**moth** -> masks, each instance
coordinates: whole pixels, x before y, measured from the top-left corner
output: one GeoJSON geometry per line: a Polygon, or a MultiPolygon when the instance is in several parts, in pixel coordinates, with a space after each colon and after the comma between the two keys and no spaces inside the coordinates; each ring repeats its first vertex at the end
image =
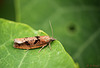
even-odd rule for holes
{"type": "Polygon", "coordinates": [[[50,22],[50,24],[52,32],[52,37],[46,36],[38,36],[32,37],[18,38],[14,39],[14,43],[13,47],[15,48],[22,49],[28,49],[26,50],[30,49],[39,48],[41,47],[42,48],[38,51],[40,52],[43,48],[49,44],[50,50],[51,48],[50,43],[54,41],[55,40],[57,40],[53,38],[53,30],[51,24],[50,22]]]}

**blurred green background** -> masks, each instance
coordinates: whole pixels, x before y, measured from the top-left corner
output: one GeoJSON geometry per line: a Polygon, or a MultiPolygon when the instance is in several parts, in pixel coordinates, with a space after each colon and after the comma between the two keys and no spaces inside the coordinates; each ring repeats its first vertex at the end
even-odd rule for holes
{"type": "Polygon", "coordinates": [[[60,41],[63,45],[66,51],[71,55],[74,60],[74,61],[79,63],[80,68],[86,68],[93,67],[97,66],[100,67],[100,0],[0,0],[0,17],[3,18],[10,20],[17,21],[17,22],[21,22],[25,23],[29,25],[33,28],[37,30],[41,29],[42,30],[46,32],[49,36],[52,36],[51,28],[49,24],[49,19],[51,22],[53,27],[53,31],[54,37],[55,38],[60,41]]]}

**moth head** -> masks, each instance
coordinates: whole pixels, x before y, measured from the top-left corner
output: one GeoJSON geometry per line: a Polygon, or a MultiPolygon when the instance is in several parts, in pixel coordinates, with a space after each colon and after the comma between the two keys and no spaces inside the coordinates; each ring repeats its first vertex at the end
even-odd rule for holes
{"type": "Polygon", "coordinates": [[[56,40],[56,38],[55,40],[52,36],[50,39],[50,41],[52,41],[56,40]]]}
{"type": "Polygon", "coordinates": [[[46,36],[45,35],[43,39],[46,41],[44,42],[51,42],[55,40],[57,40],[52,37],[46,36]]]}

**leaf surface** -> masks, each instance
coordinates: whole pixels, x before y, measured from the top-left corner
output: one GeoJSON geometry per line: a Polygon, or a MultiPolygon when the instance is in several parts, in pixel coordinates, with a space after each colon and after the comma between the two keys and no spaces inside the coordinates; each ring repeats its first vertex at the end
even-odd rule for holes
{"type": "Polygon", "coordinates": [[[29,50],[17,49],[13,47],[14,41],[12,41],[16,38],[31,37],[39,35],[37,36],[43,36],[47,35],[47,34],[40,30],[37,31],[28,26],[29,25],[19,23],[15,23],[15,22],[3,19],[0,19],[0,68],[75,68],[75,64],[73,60],[70,56],[64,49],[60,42],[56,40],[57,41],[52,42],[51,45],[52,50],[51,50],[47,47],[43,48],[40,53],[37,52],[41,49],[40,48],[34,49],[29,50]]]}

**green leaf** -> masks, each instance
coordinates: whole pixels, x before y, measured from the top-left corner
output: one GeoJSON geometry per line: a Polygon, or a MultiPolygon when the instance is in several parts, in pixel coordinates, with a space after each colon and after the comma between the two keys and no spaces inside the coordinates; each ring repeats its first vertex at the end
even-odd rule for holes
{"type": "Polygon", "coordinates": [[[44,36],[42,35],[47,35],[47,34],[40,30],[37,31],[33,29],[27,25],[26,24],[16,23],[12,21],[9,21],[4,19],[0,19],[0,68],[73,68],[77,67],[74,62],[70,55],[66,52],[60,42],[56,40],[57,41],[52,42],[51,45],[52,50],[51,50],[47,47],[43,48],[40,53],[37,52],[41,49],[40,48],[36,49],[26,50],[21,49],[17,49],[13,47],[14,41],[12,41],[16,38],[29,37],[38,36],[36,35],[44,36]]]}
{"type": "Polygon", "coordinates": [[[100,53],[99,55],[100,49],[100,2],[97,0],[30,0],[32,1],[24,0],[15,0],[17,1],[16,4],[18,9],[18,13],[15,15],[19,15],[16,20],[27,24],[36,29],[41,29],[48,33],[50,35],[52,34],[49,25],[49,21],[50,19],[54,30],[54,37],[61,41],[65,48],[68,53],[73,57],[76,62],[78,62],[81,68],[86,68],[88,64],[89,65],[99,65],[100,63],[100,53]]]}

